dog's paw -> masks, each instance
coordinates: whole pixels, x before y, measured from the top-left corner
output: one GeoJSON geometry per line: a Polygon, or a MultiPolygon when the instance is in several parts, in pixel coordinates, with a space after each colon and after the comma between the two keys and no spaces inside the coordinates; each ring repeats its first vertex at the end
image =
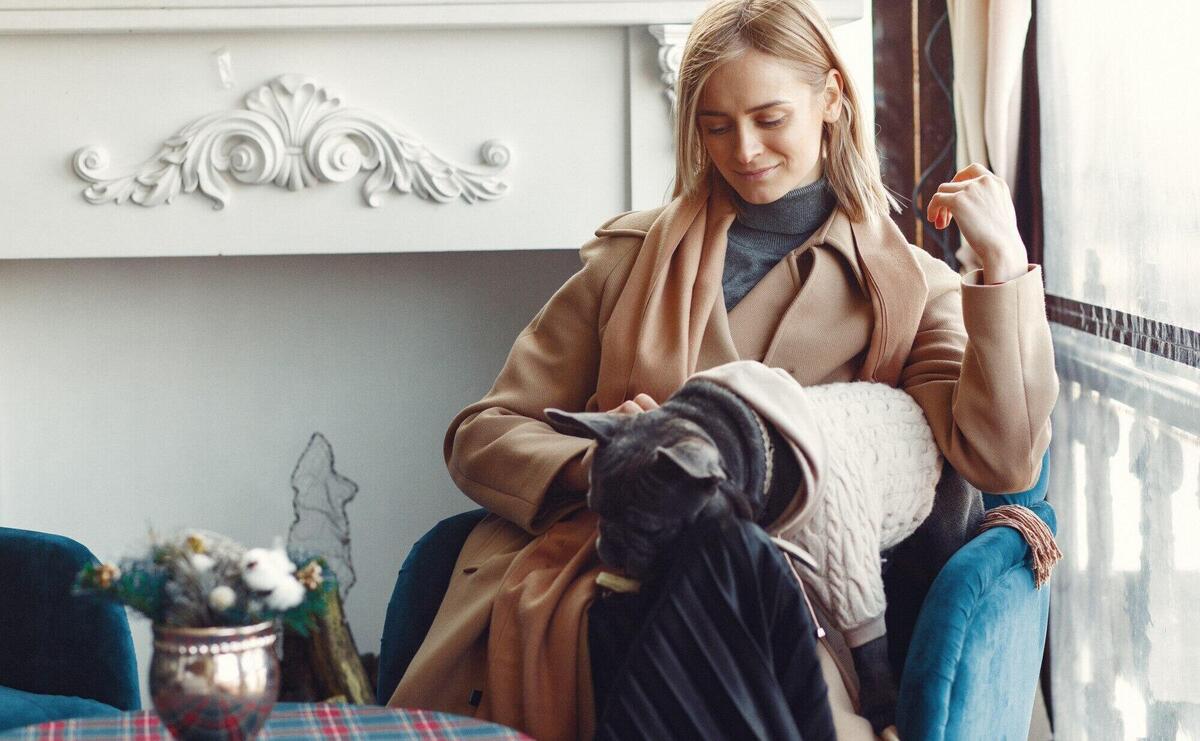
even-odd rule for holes
{"type": "Polygon", "coordinates": [[[887,659],[886,635],[875,639],[861,646],[850,648],[859,682],[859,714],[868,720],[876,734],[880,734],[895,723],[896,707],[898,699],[898,689],[887,659]]]}
{"type": "Polygon", "coordinates": [[[875,733],[886,737],[887,729],[895,727],[896,704],[895,695],[875,689],[869,691],[865,688],[860,688],[860,696],[861,706],[859,712],[871,725],[875,733]]]}

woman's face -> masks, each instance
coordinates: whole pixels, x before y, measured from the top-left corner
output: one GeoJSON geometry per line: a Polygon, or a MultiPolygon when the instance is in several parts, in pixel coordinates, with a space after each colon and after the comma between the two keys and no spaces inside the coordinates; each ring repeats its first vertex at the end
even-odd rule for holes
{"type": "Polygon", "coordinates": [[[773,202],[795,188],[815,182],[822,174],[821,151],[822,124],[835,119],[840,103],[840,77],[835,69],[829,73],[824,89],[816,89],[804,82],[795,68],[772,56],[752,49],[716,69],[701,92],[697,120],[703,144],[717,169],[729,185],[747,202],[761,204],[773,202]]]}

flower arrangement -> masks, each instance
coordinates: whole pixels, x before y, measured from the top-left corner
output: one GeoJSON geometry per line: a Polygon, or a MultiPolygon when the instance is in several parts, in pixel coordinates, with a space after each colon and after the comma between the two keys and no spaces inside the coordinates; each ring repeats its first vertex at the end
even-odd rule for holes
{"type": "Polygon", "coordinates": [[[290,628],[305,636],[326,608],[327,597],[337,589],[336,579],[321,557],[290,557],[278,540],[272,548],[245,548],[227,537],[203,531],[189,531],[168,540],[158,540],[151,536],[152,544],[146,557],[126,559],[119,564],[103,563],[85,566],[76,577],[76,593],[96,595],[119,602],[139,611],[155,623],[175,627],[225,627],[250,625],[279,618],[290,628]]]}

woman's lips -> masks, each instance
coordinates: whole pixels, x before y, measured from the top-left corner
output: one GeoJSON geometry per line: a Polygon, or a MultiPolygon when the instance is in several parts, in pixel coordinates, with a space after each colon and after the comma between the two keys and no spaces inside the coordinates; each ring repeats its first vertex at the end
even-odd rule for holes
{"type": "Polygon", "coordinates": [[[751,181],[761,180],[774,170],[778,165],[750,172],[739,172],[738,174],[745,179],[751,181]]]}

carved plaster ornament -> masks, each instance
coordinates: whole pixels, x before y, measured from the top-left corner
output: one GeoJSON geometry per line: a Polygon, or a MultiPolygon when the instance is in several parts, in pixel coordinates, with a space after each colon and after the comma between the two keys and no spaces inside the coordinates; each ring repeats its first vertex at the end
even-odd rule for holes
{"type": "Polygon", "coordinates": [[[666,87],[664,92],[669,102],[672,115],[674,115],[677,106],[676,91],[679,69],[684,48],[691,26],[686,24],[649,25],[649,31],[659,43],[659,49],[658,60],[661,72],[660,78],[666,87]]]}
{"type": "MultiPolygon", "coordinates": [[[[415,192],[420,198],[445,203],[460,198],[468,203],[501,198],[510,186],[492,173],[461,168],[434,154],[424,143],[369,111],[344,107],[342,99],[307,76],[291,74],[279,76],[245,96],[245,109],[214,113],[197,120],[165,141],[157,154],[128,175],[109,179],[100,175],[108,166],[108,153],[98,146],[77,150],[72,161],[77,175],[91,184],[82,193],[91,204],[132,202],[148,207],[170,202],[178,193],[199,190],[214,201],[214,209],[222,209],[231,199],[228,176],[244,184],[274,183],[293,191],[323,182],[345,182],[364,170],[371,171],[361,187],[365,202],[372,207],[380,206],[380,194],[393,188],[402,193],[415,192]]],[[[495,139],[482,144],[479,156],[488,167],[504,168],[512,158],[508,147],[495,139]]]]}

